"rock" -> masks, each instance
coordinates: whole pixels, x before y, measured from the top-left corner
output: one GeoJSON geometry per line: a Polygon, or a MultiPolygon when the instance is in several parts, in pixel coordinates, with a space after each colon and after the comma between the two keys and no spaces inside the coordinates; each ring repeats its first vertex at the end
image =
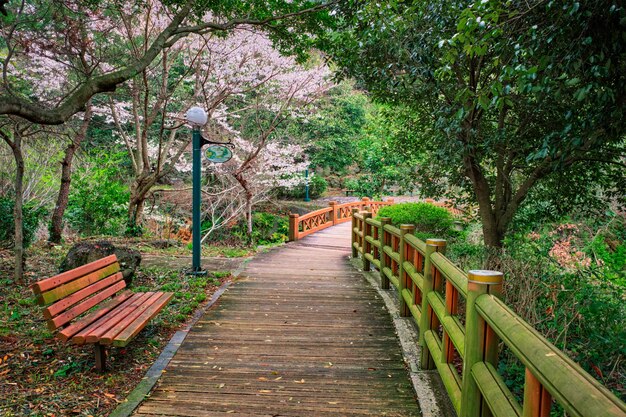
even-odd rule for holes
{"type": "Polygon", "coordinates": [[[150,242],[149,241],[149,245],[155,248],[159,249],[163,249],[171,247],[176,247],[180,246],[180,242],[174,239],[163,239],[161,240],[157,240],[150,242]]]}
{"type": "Polygon", "coordinates": [[[121,267],[121,271],[128,287],[130,286],[136,270],[141,262],[141,254],[136,250],[125,247],[116,247],[111,242],[105,241],[97,242],[85,242],[74,245],[70,250],[61,264],[60,268],[60,272],[67,271],[97,260],[110,255],[115,254],[121,267]]]}

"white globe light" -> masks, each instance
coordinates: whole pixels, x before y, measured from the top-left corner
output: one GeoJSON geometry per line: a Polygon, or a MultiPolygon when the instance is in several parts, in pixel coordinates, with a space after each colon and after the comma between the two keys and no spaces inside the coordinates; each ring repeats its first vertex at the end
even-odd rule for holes
{"type": "Polygon", "coordinates": [[[191,107],[186,114],[186,118],[189,123],[194,126],[202,126],[206,124],[208,119],[207,115],[204,109],[200,107],[191,107]]]}

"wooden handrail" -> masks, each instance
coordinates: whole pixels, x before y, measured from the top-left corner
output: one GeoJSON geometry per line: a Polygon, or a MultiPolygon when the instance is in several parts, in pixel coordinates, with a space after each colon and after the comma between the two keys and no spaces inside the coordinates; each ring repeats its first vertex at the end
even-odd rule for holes
{"type": "Polygon", "coordinates": [[[459,417],[479,417],[485,414],[484,406],[496,417],[549,417],[553,398],[570,416],[591,417],[625,417],[626,404],[618,398],[516,314],[499,298],[502,287],[503,274],[496,271],[471,271],[466,274],[445,256],[446,241],[441,239],[429,239],[424,242],[412,235],[412,227],[404,225],[399,228],[391,226],[389,218],[371,219],[371,214],[355,209],[352,218],[352,257],[362,256],[364,271],[374,265],[379,272],[381,288],[389,289],[391,283],[397,289],[400,315],[412,318],[419,330],[418,344],[421,348],[421,368],[437,370],[459,417]],[[519,404],[498,373],[498,346],[501,339],[526,368],[523,403],[519,404]],[[461,297],[465,299],[465,321],[460,320],[459,302],[461,297]],[[458,360],[462,362],[462,373],[457,371],[458,360]]]}
{"type": "Polygon", "coordinates": [[[333,201],[329,202],[329,207],[310,212],[301,216],[297,214],[289,214],[289,241],[295,241],[331,226],[352,220],[352,209],[367,210],[375,216],[379,209],[384,206],[394,204],[393,198],[389,198],[385,201],[372,201],[368,198],[364,198],[359,201],[340,204],[333,201]]]}

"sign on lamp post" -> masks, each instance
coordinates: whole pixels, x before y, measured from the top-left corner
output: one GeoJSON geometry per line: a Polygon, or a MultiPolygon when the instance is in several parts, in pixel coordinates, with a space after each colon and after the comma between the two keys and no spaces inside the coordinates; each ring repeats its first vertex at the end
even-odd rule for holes
{"type": "Polygon", "coordinates": [[[304,201],[307,202],[312,201],[310,200],[309,191],[309,172],[308,167],[305,171],[305,197],[304,201]]]}

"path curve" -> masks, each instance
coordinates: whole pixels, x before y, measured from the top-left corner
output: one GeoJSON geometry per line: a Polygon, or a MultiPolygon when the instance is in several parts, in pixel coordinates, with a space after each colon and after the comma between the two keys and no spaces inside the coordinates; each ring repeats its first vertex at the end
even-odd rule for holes
{"type": "Polygon", "coordinates": [[[248,264],[241,277],[222,297],[218,305],[207,313],[192,329],[151,395],[136,411],[137,416],[208,416],[223,417],[296,416],[374,416],[407,417],[420,415],[412,386],[404,364],[392,321],[379,295],[349,263],[350,245],[350,223],[330,228],[257,257],[248,264]]]}

